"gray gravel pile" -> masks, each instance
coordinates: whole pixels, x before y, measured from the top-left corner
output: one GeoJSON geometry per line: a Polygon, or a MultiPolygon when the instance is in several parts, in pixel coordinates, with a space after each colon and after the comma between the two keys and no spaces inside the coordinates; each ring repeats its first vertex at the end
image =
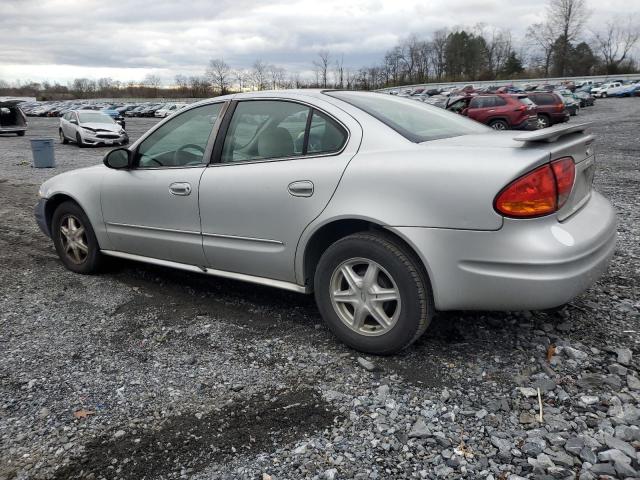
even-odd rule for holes
{"type": "MultiPolygon", "coordinates": [[[[640,479],[639,237],[640,217],[637,205],[640,99],[609,99],[581,112],[579,119],[595,120],[599,152],[598,188],[613,201],[620,214],[619,245],[610,269],[595,286],[559,311],[513,313],[455,312],[438,314],[426,335],[405,353],[385,358],[361,356],[338,343],[324,327],[311,297],[129,262],[116,262],[102,276],[75,276],[61,266],[48,239],[39,234],[31,213],[39,180],[56,172],[35,171],[16,160],[29,155],[23,138],[0,137],[0,424],[0,479],[192,479],[389,479],[410,478],[453,479],[640,479]]],[[[105,149],[75,149],[65,145],[63,169],[100,162],[105,149]]],[[[31,125],[39,137],[56,128],[54,119],[34,119],[31,125]]]]}

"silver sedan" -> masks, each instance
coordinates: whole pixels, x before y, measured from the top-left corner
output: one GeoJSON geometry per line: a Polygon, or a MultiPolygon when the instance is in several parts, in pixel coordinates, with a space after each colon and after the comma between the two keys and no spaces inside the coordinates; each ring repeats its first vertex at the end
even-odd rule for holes
{"type": "Polygon", "coordinates": [[[64,266],[77,273],[95,273],[105,258],[112,256],[246,281],[306,293],[314,292],[320,313],[339,339],[360,351],[388,355],[410,345],[425,331],[436,310],[503,310],[542,309],[562,305],[589,287],[605,270],[616,246],[616,216],[608,201],[591,188],[596,162],[587,125],[562,125],[535,132],[497,132],[465,118],[419,102],[376,93],[306,90],[250,93],[221,97],[197,103],[159,123],[130,147],[112,150],[101,165],[64,173],[43,183],[35,215],[42,230],[51,237],[64,266]]]}

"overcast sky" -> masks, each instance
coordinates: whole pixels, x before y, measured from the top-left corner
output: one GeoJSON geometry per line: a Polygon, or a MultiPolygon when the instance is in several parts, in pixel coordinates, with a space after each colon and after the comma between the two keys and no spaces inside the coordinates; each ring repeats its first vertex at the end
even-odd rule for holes
{"type": "MultiPolygon", "coordinates": [[[[76,77],[110,77],[120,80],[139,80],[149,73],[159,74],[165,82],[171,82],[176,73],[190,75],[203,73],[209,59],[221,57],[233,67],[249,67],[257,58],[301,72],[309,71],[319,49],[329,50],[333,55],[344,55],[345,66],[358,67],[378,62],[387,50],[411,33],[426,37],[442,27],[472,26],[480,22],[512,31],[515,41],[521,40],[528,25],[542,21],[544,14],[544,0],[276,0],[186,0],[178,1],[148,0],[0,0],[0,79],[66,82],[76,77]]],[[[607,20],[640,12],[640,0],[591,0],[592,15],[588,29],[593,30],[607,20]]]]}

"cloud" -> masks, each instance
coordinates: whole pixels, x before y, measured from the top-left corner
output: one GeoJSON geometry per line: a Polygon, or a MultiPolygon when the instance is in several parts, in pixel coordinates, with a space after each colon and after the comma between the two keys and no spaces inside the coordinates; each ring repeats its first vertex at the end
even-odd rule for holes
{"type": "MultiPolygon", "coordinates": [[[[300,71],[309,70],[318,50],[328,50],[335,55],[344,55],[345,64],[353,68],[379,61],[389,48],[410,34],[426,37],[437,29],[480,24],[511,30],[516,40],[522,37],[529,24],[542,20],[544,13],[540,0],[519,0],[515,2],[500,0],[329,0],[277,0],[268,2],[257,0],[193,0],[182,2],[159,0],[133,0],[118,2],[91,0],[1,0],[0,31],[4,32],[0,60],[0,78],[66,81],[76,76],[96,77],[106,72],[118,80],[139,79],[151,71],[169,80],[176,74],[201,74],[209,59],[222,57],[235,68],[248,68],[258,58],[300,71]]],[[[605,7],[599,5],[597,16],[592,16],[591,27],[619,12],[640,9],[640,5],[630,7],[628,1],[610,0],[605,7]]]]}

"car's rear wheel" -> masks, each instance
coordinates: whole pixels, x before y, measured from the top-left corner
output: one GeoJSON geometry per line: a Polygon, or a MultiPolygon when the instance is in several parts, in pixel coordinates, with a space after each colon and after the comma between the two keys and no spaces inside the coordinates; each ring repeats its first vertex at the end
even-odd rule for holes
{"type": "Polygon", "coordinates": [[[68,269],[77,273],[88,274],[96,272],[100,266],[101,258],[99,246],[93,229],[84,211],[75,202],[67,201],[59,205],[53,214],[51,231],[54,244],[59,257],[68,269]]]}
{"type": "Polygon", "coordinates": [[[510,127],[509,126],[507,122],[503,120],[494,120],[489,123],[490,127],[496,130],[506,130],[510,127]]]}
{"type": "Polygon", "coordinates": [[[539,114],[537,117],[537,127],[540,129],[546,128],[550,126],[550,120],[548,116],[543,114],[539,114]]]}
{"type": "Polygon", "coordinates": [[[82,148],[85,146],[79,133],[78,131],[76,134],[76,142],[79,147],[82,148]]]}
{"type": "Polygon", "coordinates": [[[328,326],[339,339],[351,347],[367,353],[383,355],[393,354],[408,346],[423,334],[430,322],[434,311],[433,301],[429,283],[418,260],[395,239],[385,233],[355,233],[337,241],[324,252],[317,267],[314,282],[316,302],[320,311],[328,326]]]}
{"type": "Polygon", "coordinates": [[[59,129],[59,133],[60,141],[62,144],[68,144],[68,140],[64,134],[62,130],[63,129],[59,129]]]}

